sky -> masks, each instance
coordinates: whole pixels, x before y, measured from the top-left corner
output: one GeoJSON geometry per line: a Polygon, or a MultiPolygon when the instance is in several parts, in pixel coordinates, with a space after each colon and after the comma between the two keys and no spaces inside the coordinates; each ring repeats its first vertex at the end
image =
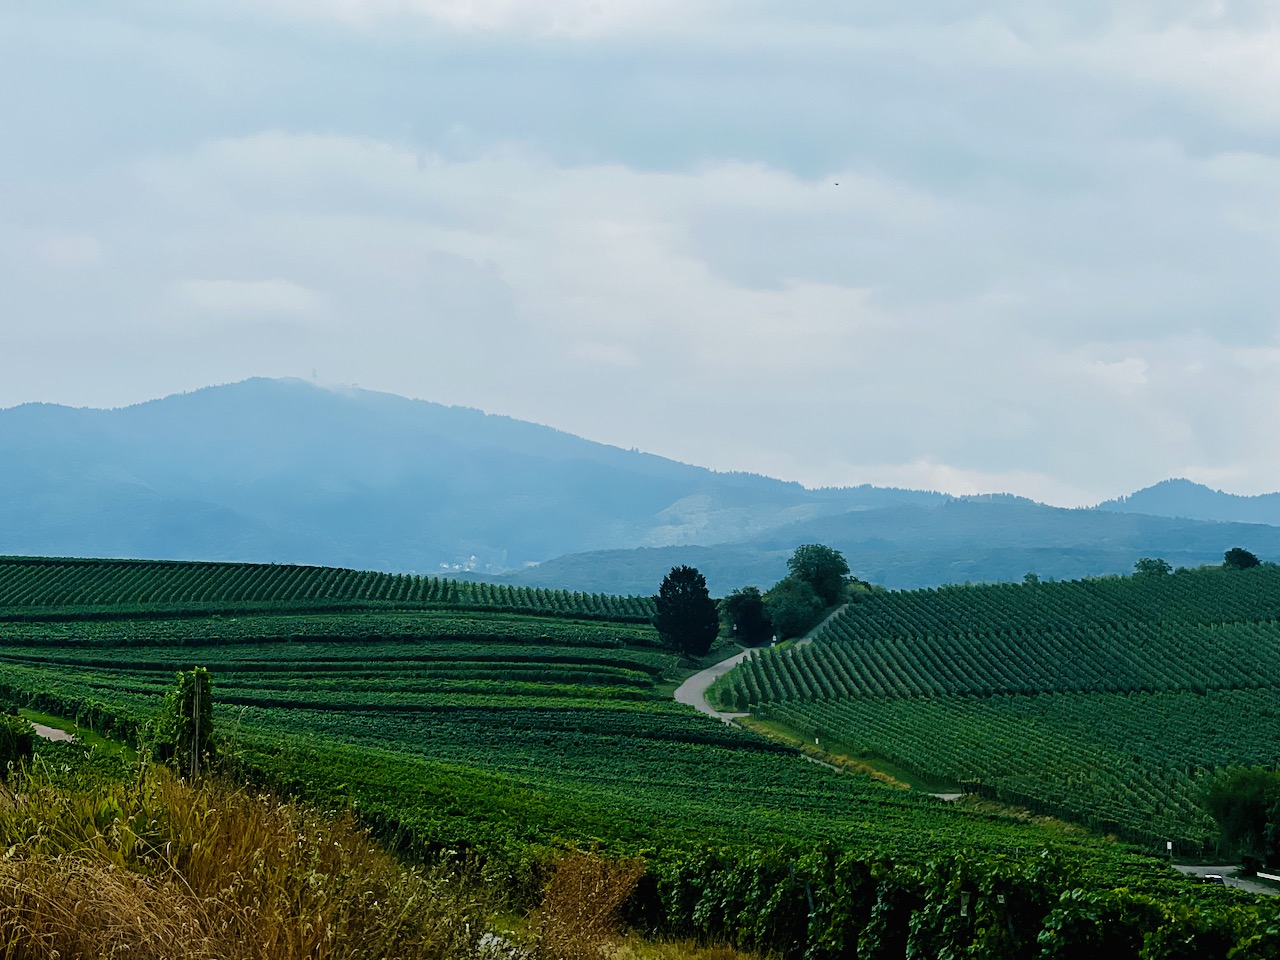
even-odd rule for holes
{"type": "Polygon", "coordinates": [[[1063,506],[1086,505],[1180,475],[1243,495],[1280,490],[1280,8],[1269,2],[1027,2],[760,0],[117,0],[113,4],[6,0],[0,18],[0,408],[35,401],[108,408],[253,376],[297,377],[484,409],[716,469],[753,471],[815,486],[882,484],[968,493],[1013,492],[1063,506]]]}

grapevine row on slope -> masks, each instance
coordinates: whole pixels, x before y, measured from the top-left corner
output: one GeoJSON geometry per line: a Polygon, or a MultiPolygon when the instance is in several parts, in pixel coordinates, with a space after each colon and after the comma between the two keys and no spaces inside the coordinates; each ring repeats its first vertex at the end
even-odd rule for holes
{"type": "Polygon", "coordinates": [[[166,561],[9,557],[0,559],[0,612],[11,614],[49,609],[88,610],[99,608],[157,609],[249,606],[265,609],[350,604],[411,608],[451,606],[624,620],[645,621],[653,614],[651,597],[626,597],[389,573],[285,564],[213,563],[166,561]]]}
{"type": "Polygon", "coordinates": [[[931,634],[911,632],[875,636],[851,626],[847,617],[827,628],[821,641],[806,646],[757,652],[726,680],[725,701],[741,711],[759,703],[863,697],[977,696],[1077,691],[1101,692],[1280,688],[1280,621],[1202,624],[1137,622],[1129,625],[1086,626],[1065,625],[1054,631],[1025,629],[1012,621],[999,631],[931,634]]]}

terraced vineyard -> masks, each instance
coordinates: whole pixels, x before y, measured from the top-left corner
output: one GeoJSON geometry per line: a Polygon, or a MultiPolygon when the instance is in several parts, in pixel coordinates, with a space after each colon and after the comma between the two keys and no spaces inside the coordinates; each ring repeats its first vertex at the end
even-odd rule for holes
{"type": "Polygon", "coordinates": [[[1259,568],[1242,571],[1206,569],[1159,577],[1112,578],[1080,582],[970,587],[874,595],[852,606],[810,645],[756,654],[726,680],[721,694],[726,703],[846,751],[903,767],[1162,848],[1167,839],[1193,850],[1207,849],[1216,832],[1195,801],[1204,774],[1231,763],[1275,764],[1280,754],[1280,569],[1259,568]]]}
{"type": "MultiPolygon", "coordinates": [[[[657,648],[648,626],[548,617],[425,611],[421,613],[300,614],[178,619],[0,622],[0,695],[59,714],[83,714],[116,730],[143,727],[180,669],[198,662],[213,674],[221,724],[249,761],[322,792],[341,785],[378,818],[415,828],[430,843],[486,846],[495,843],[488,800],[472,799],[474,810],[443,820],[420,797],[456,780],[469,792],[476,776],[504,796],[517,784],[525,795],[503,801],[525,811],[536,796],[537,816],[505,818],[500,830],[522,836],[604,838],[621,849],[640,849],[653,842],[655,823],[665,836],[740,841],[765,835],[798,840],[830,837],[868,849],[920,854],[915,826],[952,832],[965,843],[1001,850],[1038,850],[1046,838],[1016,825],[954,814],[936,801],[814,766],[771,741],[713,721],[673,702],[666,679],[678,667],[675,656],[657,648]]],[[[1066,848],[1081,838],[1056,838],[1066,848]]]]}
{"type": "Polygon", "coordinates": [[[651,597],[624,597],[338,568],[291,565],[57,558],[0,557],[0,611],[11,617],[56,609],[80,613],[103,608],[137,612],[244,608],[285,609],[378,606],[400,608],[461,607],[647,622],[653,613],[651,597]]]}
{"type": "MultiPolygon", "coordinates": [[[[726,939],[792,960],[905,954],[1029,957],[1042,941],[1067,951],[1103,936],[1128,945],[1156,928],[1208,952],[1266,934],[1274,906],[1188,884],[1158,861],[1088,835],[949,806],[931,797],[811,763],[789,748],[676,705],[669,695],[681,664],[660,647],[634,600],[540,593],[488,593],[459,584],[338,571],[220,565],[13,561],[3,566],[6,606],[0,605],[0,702],[42,710],[142,744],[176,670],[202,664],[213,674],[221,735],[241,774],[328,805],[350,808],[385,838],[411,851],[478,858],[488,876],[532,897],[544,882],[547,856],[573,846],[644,858],[649,870],[630,907],[634,923],[668,934],[726,939]],[[973,891],[975,923],[956,921],[955,904],[958,890],[973,891]]],[[[865,721],[872,734],[905,744],[911,713],[895,728],[888,713],[865,721]]],[[[795,698],[772,706],[777,711],[863,704],[795,698]]],[[[1004,721],[997,711],[973,721],[972,737],[1004,721]]],[[[945,711],[951,699],[897,698],[945,711]]]]}

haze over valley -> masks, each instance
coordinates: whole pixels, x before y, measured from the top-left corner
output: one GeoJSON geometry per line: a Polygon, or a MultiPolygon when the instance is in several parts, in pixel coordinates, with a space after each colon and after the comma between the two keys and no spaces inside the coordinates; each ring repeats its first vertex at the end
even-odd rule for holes
{"type": "Polygon", "coordinates": [[[1027,572],[1062,579],[1130,572],[1136,557],[1158,555],[1178,566],[1214,563],[1229,546],[1244,544],[1265,559],[1280,557],[1277,497],[1232,497],[1186,481],[1170,481],[1090,509],[1062,509],[1003,494],[969,497],[869,486],[815,489],[747,473],[724,473],[578,438],[550,427],[356,388],[326,389],[304,381],[254,379],[113,410],[76,409],[36,403],[0,411],[0,451],[6,494],[0,506],[0,553],[304,563],[404,572],[487,576],[548,587],[647,595],[671,566],[689,561],[704,569],[715,592],[776,582],[796,543],[825,542],[843,551],[858,577],[894,588],[1019,579],[1027,572]]]}

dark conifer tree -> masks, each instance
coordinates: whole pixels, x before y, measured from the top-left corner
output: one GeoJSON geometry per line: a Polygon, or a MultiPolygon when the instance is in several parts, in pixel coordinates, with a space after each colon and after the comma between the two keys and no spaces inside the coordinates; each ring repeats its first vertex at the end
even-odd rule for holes
{"type": "Polygon", "coordinates": [[[709,594],[705,578],[695,567],[677,566],[665,577],[655,598],[656,612],[652,622],[664,642],[687,656],[698,657],[707,653],[719,632],[719,619],[717,607],[709,594]]]}

